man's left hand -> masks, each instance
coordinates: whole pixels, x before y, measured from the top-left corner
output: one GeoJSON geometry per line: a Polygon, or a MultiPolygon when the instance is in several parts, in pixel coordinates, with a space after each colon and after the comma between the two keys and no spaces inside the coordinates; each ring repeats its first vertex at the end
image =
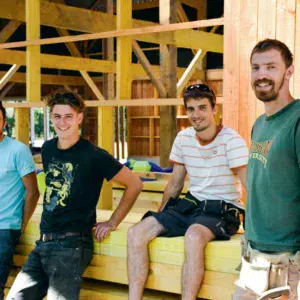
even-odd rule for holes
{"type": "Polygon", "coordinates": [[[104,222],[100,222],[96,223],[95,234],[95,236],[98,242],[100,242],[106,238],[110,233],[110,232],[115,230],[116,228],[110,221],[106,221],[104,222]]]}

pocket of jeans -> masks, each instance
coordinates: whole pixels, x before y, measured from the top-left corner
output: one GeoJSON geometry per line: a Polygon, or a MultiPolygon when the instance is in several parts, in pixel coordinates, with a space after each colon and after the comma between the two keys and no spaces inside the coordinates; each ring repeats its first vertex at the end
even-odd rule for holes
{"type": "Polygon", "coordinates": [[[82,260],[80,266],[80,271],[82,275],[83,273],[91,261],[93,257],[93,251],[90,249],[89,249],[82,247],[82,260]]]}

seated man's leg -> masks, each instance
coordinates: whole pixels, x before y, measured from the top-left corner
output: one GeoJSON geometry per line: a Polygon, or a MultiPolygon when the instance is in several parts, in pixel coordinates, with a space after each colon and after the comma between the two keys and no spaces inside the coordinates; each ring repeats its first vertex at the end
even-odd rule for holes
{"type": "Polygon", "coordinates": [[[215,238],[215,236],[210,229],[202,225],[198,224],[192,224],[188,229],[185,235],[185,259],[182,274],[182,299],[188,299],[192,300],[196,299],[201,285],[204,273],[204,250],[206,246],[209,242],[215,238]]]}
{"type": "Polygon", "coordinates": [[[129,299],[131,300],[135,299],[138,300],[142,299],[143,290],[147,279],[149,266],[148,243],[162,232],[164,231],[164,228],[154,217],[150,216],[143,220],[139,223],[131,227],[128,232],[128,266],[129,288],[129,299]]]}
{"type": "Polygon", "coordinates": [[[79,296],[82,283],[82,274],[92,259],[93,253],[92,242],[93,244],[92,236],[87,237],[88,243],[92,245],[86,248],[86,244],[81,237],[70,237],[60,240],[52,242],[46,250],[44,251],[42,259],[43,265],[49,279],[49,286],[47,296],[47,300],[68,300],[70,299],[75,300],[79,299],[79,296]]]}
{"type": "Polygon", "coordinates": [[[43,271],[41,259],[39,252],[39,248],[37,245],[34,250],[30,254],[27,261],[20,272],[17,276],[13,284],[7,297],[7,300],[39,300],[43,299],[47,292],[48,282],[47,277],[44,271],[43,271]]]}
{"type": "Polygon", "coordinates": [[[7,280],[12,262],[16,244],[18,242],[20,235],[20,230],[2,229],[0,231],[0,300],[4,299],[4,290],[5,284],[7,280]]]}

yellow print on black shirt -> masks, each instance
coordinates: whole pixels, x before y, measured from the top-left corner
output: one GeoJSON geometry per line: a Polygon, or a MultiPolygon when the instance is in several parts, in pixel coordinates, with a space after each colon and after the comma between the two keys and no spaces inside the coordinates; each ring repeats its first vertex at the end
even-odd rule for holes
{"type": "Polygon", "coordinates": [[[269,152],[273,143],[275,139],[274,137],[272,140],[270,140],[263,142],[258,142],[252,141],[250,149],[250,158],[256,159],[258,160],[266,167],[267,162],[268,158],[269,152]]]}
{"type": "Polygon", "coordinates": [[[71,187],[74,177],[74,168],[71,163],[67,163],[56,161],[54,161],[49,164],[49,168],[46,174],[46,181],[45,202],[44,200],[45,208],[49,211],[53,211],[57,205],[64,207],[66,206],[65,199],[69,196],[71,187]]]}

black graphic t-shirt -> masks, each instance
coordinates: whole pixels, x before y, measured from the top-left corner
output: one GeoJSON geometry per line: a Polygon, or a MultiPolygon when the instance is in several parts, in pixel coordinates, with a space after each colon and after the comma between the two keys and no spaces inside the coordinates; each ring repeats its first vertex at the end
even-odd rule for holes
{"type": "Polygon", "coordinates": [[[90,232],[96,221],[96,207],[100,194],[104,178],[109,181],[120,171],[123,166],[107,152],[100,148],[95,146],[88,141],[82,138],[74,145],[70,149],[61,150],[57,148],[57,137],[52,140],[45,142],[42,148],[42,157],[44,170],[46,177],[46,190],[44,195],[43,212],[40,227],[41,233],[58,232],[81,232],[86,233],[90,232]]]}

